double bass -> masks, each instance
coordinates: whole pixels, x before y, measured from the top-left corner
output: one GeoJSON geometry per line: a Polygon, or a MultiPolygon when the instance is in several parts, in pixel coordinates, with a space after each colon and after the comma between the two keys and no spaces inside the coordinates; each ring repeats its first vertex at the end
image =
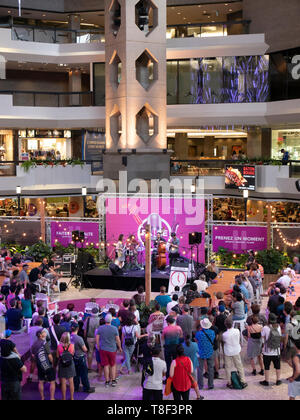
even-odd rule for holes
{"type": "MultiPolygon", "coordinates": [[[[157,266],[157,267],[160,271],[161,270],[165,269],[167,265],[167,246],[165,241],[161,241],[161,239],[158,244],[157,266]]],[[[165,230],[163,230],[162,235],[164,231],[165,230]]]]}

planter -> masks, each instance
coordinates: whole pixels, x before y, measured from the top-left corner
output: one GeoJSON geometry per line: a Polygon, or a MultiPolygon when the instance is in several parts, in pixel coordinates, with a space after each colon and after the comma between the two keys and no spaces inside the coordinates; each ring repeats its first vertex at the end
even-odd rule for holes
{"type": "Polygon", "coordinates": [[[279,275],[277,274],[265,274],[264,276],[263,287],[265,291],[269,288],[269,284],[277,281],[279,277],[279,275]]]}

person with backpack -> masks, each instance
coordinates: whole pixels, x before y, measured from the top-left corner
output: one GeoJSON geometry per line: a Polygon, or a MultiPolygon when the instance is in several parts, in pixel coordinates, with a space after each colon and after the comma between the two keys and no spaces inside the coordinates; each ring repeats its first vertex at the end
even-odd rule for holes
{"type": "Polygon", "coordinates": [[[281,329],[278,323],[277,317],[274,313],[270,313],[268,323],[268,325],[264,327],[261,334],[264,341],[263,348],[263,359],[265,371],[265,380],[260,382],[261,385],[267,387],[271,384],[269,383],[270,377],[270,368],[272,362],[276,371],[276,386],[281,386],[282,382],[280,378],[281,376],[281,338],[282,336],[281,329]]]}
{"type": "Polygon", "coordinates": [[[290,323],[289,321],[285,328],[284,343],[284,350],[283,348],[284,357],[285,361],[289,364],[290,367],[294,367],[292,365],[292,355],[294,354],[296,347],[296,343],[300,341],[300,323],[298,319],[295,310],[290,313],[291,318],[290,323]]]}
{"type": "Polygon", "coordinates": [[[166,362],[160,359],[159,355],[161,351],[161,346],[156,346],[151,350],[152,358],[144,361],[142,378],[143,394],[143,401],[163,401],[163,379],[166,375],[167,367],[166,362]]]}
{"type": "Polygon", "coordinates": [[[208,318],[205,318],[200,321],[200,325],[196,334],[195,339],[198,345],[199,360],[198,375],[198,384],[200,391],[204,386],[204,366],[205,362],[207,363],[208,377],[208,389],[210,390],[214,389],[214,352],[215,332],[211,329],[212,325],[208,318]]]}
{"type": "Polygon", "coordinates": [[[300,340],[299,340],[295,342],[295,348],[293,356],[291,359],[292,363],[293,371],[293,375],[289,378],[288,379],[288,391],[289,399],[291,400],[295,400],[297,396],[300,396],[300,340]]]}
{"type": "Polygon", "coordinates": [[[131,374],[131,358],[133,354],[137,340],[137,339],[141,338],[139,334],[139,327],[134,322],[133,318],[128,318],[125,324],[122,328],[122,346],[124,353],[125,359],[121,367],[120,372],[125,375],[125,368],[128,374],[131,374]]]}
{"type": "Polygon", "coordinates": [[[55,400],[55,393],[56,385],[55,381],[56,377],[55,371],[53,367],[53,359],[51,354],[50,343],[46,341],[47,337],[47,329],[43,329],[36,332],[37,339],[31,348],[31,352],[35,358],[38,370],[39,389],[41,400],[45,400],[44,389],[44,383],[49,381],[50,385],[50,400],[55,400]]]}
{"type": "Polygon", "coordinates": [[[70,400],[74,400],[74,378],[76,375],[76,371],[74,362],[73,358],[75,353],[75,349],[73,345],[70,340],[70,335],[68,332],[64,332],[61,337],[59,345],[57,347],[58,371],[58,376],[60,380],[61,385],[62,397],[63,400],[66,400],[66,395],[67,381],[69,382],[70,396],[70,400]]]}
{"type": "Polygon", "coordinates": [[[233,379],[232,373],[233,367],[236,369],[239,380],[239,389],[245,389],[248,385],[246,382],[244,370],[241,358],[240,332],[238,329],[233,328],[233,322],[232,318],[228,318],[225,320],[225,324],[227,331],[223,335],[222,339],[224,344],[225,366],[226,373],[227,379],[227,387],[231,389],[235,389],[235,385],[232,379],[233,379]]]}

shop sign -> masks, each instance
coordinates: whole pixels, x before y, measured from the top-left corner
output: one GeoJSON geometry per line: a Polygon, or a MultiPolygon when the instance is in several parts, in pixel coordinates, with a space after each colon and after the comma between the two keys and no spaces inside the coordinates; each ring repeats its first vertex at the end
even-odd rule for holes
{"type": "Polygon", "coordinates": [[[255,191],[256,187],[256,170],[255,166],[241,165],[226,165],[225,178],[225,189],[231,189],[246,190],[255,191]]]}

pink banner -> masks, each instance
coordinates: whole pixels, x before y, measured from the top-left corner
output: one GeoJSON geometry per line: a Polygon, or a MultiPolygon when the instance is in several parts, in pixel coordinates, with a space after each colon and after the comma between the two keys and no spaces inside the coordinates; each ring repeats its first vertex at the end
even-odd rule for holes
{"type": "Polygon", "coordinates": [[[72,231],[80,231],[85,233],[85,240],[83,244],[78,244],[79,247],[85,247],[91,245],[95,247],[99,248],[99,227],[98,223],[80,222],[51,222],[51,245],[53,248],[56,244],[58,242],[64,246],[68,246],[72,241],[72,231]]]}
{"type": "MultiPolygon", "coordinates": [[[[110,258],[114,259],[114,246],[117,242],[120,234],[124,234],[125,241],[130,235],[134,235],[140,245],[140,253],[143,253],[145,230],[147,224],[151,224],[152,241],[156,238],[157,232],[163,232],[163,237],[167,242],[171,237],[171,233],[175,232],[180,242],[180,254],[187,258],[197,258],[197,253],[196,246],[192,251],[189,242],[189,233],[198,232],[202,232],[202,244],[199,245],[199,262],[205,262],[205,203],[204,199],[191,199],[143,198],[139,199],[135,198],[108,198],[106,204],[106,233],[108,252],[110,258]]],[[[142,255],[139,262],[143,261],[143,255],[142,255]]]]}
{"type": "Polygon", "coordinates": [[[267,227],[243,226],[231,226],[214,226],[213,231],[213,252],[218,252],[219,248],[222,247],[227,249],[236,253],[243,253],[247,251],[252,250],[256,251],[263,250],[267,248],[267,227]]]}

